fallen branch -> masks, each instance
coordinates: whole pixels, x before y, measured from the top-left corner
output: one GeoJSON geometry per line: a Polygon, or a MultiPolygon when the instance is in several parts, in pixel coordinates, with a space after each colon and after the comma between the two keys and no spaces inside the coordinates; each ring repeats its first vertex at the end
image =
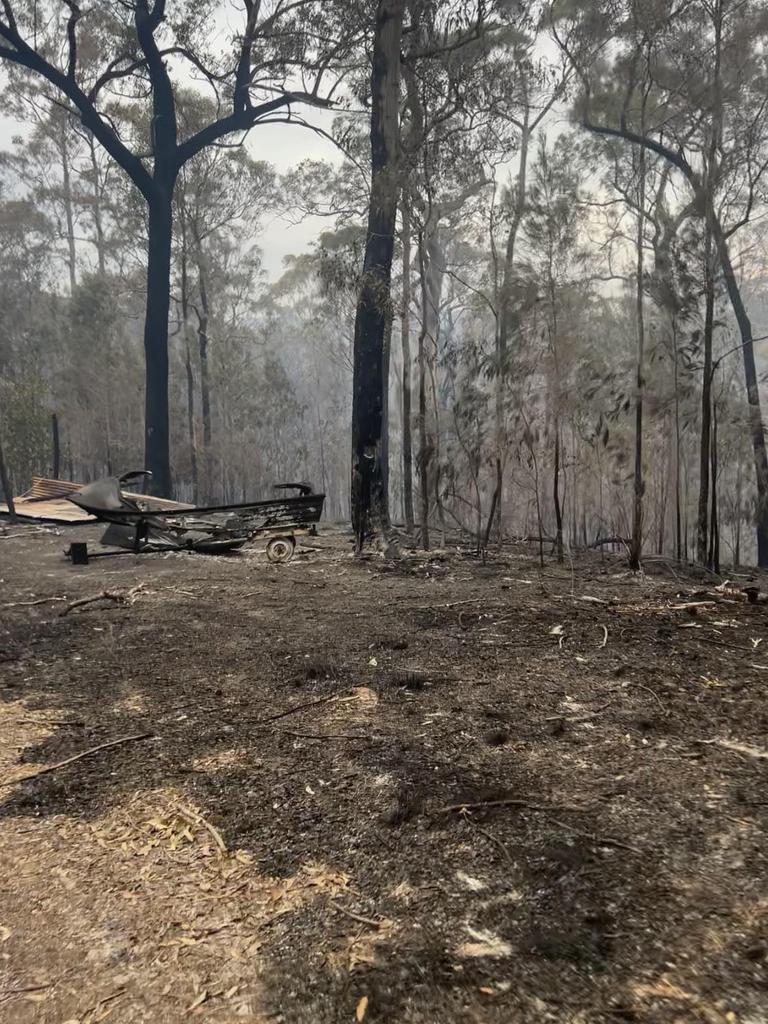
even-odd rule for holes
{"type": "Polygon", "coordinates": [[[668,712],[664,704],[655,691],[646,685],[633,680],[627,680],[627,684],[631,686],[635,686],[649,693],[657,703],[662,713],[667,716],[668,712]]]}
{"type": "Polygon", "coordinates": [[[602,640],[598,645],[598,648],[605,648],[607,644],[609,635],[608,628],[604,625],[601,626],[604,632],[604,636],[602,640]]]}
{"type": "Polygon", "coordinates": [[[69,604],[59,613],[60,617],[64,617],[76,608],[81,607],[103,600],[110,600],[120,604],[131,604],[136,594],[145,588],[143,583],[126,592],[104,591],[99,594],[79,599],[69,604]]]}
{"type": "Polygon", "coordinates": [[[285,730],[281,730],[279,734],[293,738],[324,741],[325,740],[359,740],[370,741],[375,738],[363,735],[341,734],[328,734],[302,733],[285,730]]]}
{"type": "Polygon", "coordinates": [[[228,849],[223,838],[217,829],[206,819],[201,815],[191,809],[176,804],[173,810],[189,823],[201,826],[207,830],[214,840],[215,844],[223,855],[227,855],[228,849]]]}
{"type": "Polygon", "coordinates": [[[589,807],[583,806],[547,804],[533,804],[521,799],[513,798],[449,805],[438,809],[436,813],[440,814],[459,813],[465,813],[475,810],[479,810],[510,806],[535,811],[545,812],[552,811],[583,812],[589,810],[589,807]]]}
{"type": "Polygon", "coordinates": [[[383,922],[361,915],[349,910],[334,900],[330,900],[331,905],[337,910],[343,914],[360,923],[368,925],[376,928],[380,928],[383,922]]]}
{"type": "Polygon", "coordinates": [[[42,775],[50,773],[102,750],[131,742],[152,738],[154,734],[149,732],[124,737],[109,741],[88,749],[66,759],[47,766],[17,778],[9,780],[9,783],[16,783],[30,780],[42,775]]]}
{"type": "Polygon", "coordinates": [[[507,861],[508,861],[513,865],[515,864],[514,859],[505,845],[501,840],[490,832],[484,829],[475,822],[468,819],[471,823],[471,827],[486,838],[500,849],[507,861]]]}
{"type": "Polygon", "coordinates": [[[748,653],[754,654],[757,648],[755,647],[748,648],[742,645],[735,644],[725,641],[720,641],[711,637],[696,633],[695,637],[697,640],[727,649],[742,651],[748,653]]]}
{"type": "Polygon", "coordinates": [[[0,990],[0,998],[6,998],[16,994],[30,993],[44,991],[53,987],[54,982],[43,984],[22,986],[7,988],[0,990]]]}
{"type": "Polygon", "coordinates": [[[279,713],[265,718],[253,719],[247,720],[257,724],[264,724],[279,720],[297,713],[308,708],[320,705],[335,700],[339,694],[335,693],[325,697],[298,705],[285,711],[279,713]]]}
{"type": "Polygon", "coordinates": [[[13,602],[0,605],[0,608],[31,607],[42,605],[48,603],[66,601],[66,597],[53,596],[30,601],[13,602]]]}

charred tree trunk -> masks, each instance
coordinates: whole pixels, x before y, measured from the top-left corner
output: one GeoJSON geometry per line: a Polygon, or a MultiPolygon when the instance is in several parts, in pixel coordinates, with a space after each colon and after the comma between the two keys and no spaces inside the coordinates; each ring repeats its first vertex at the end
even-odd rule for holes
{"type": "Polygon", "coordinates": [[[559,419],[555,416],[555,440],[553,486],[553,495],[556,526],[556,532],[555,543],[558,562],[562,563],[564,559],[563,534],[563,519],[560,488],[561,450],[560,430],[559,419]]]}
{"type": "Polygon", "coordinates": [[[710,457],[712,402],[711,396],[713,372],[712,367],[712,359],[714,320],[715,283],[712,262],[712,233],[711,218],[707,216],[705,243],[705,318],[703,340],[703,371],[701,401],[701,423],[699,463],[700,479],[697,513],[697,559],[702,565],[707,562],[708,550],[708,529],[710,472],[710,457]]]}
{"type": "Polygon", "coordinates": [[[377,3],[371,78],[371,190],[362,280],[356,313],[353,364],[352,455],[352,521],[358,550],[375,530],[388,531],[389,523],[384,458],[386,451],[383,435],[385,424],[385,338],[388,313],[398,193],[397,168],[399,125],[400,52],[403,24],[404,0],[381,0],[377,3]]]}
{"type": "Polygon", "coordinates": [[[742,502],[742,465],[741,454],[739,454],[737,464],[734,536],[733,550],[734,568],[738,568],[740,564],[741,538],[742,502]]]}
{"type": "Polygon", "coordinates": [[[682,530],[681,507],[681,437],[680,416],[679,367],[677,333],[677,324],[674,318],[672,324],[672,337],[674,368],[674,410],[675,432],[675,546],[676,560],[680,561],[682,557],[682,530]]]}
{"type": "Polygon", "coordinates": [[[577,446],[575,432],[571,421],[571,448],[572,482],[570,500],[571,520],[570,531],[571,539],[570,543],[572,548],[578,547],[578,518],[579,481],[577,469],[577,446]]]}
{"type": "Polygon", "coordinates": [[[710,542],[708,567],[719,574],[720,568],[719,521],[718,513],[717,488],[718,457],[717,452],[717,408],[715,403],[713,410],[713,416],[711,450],[711,501],[710,534],[710,542]]]}
{"type": "Polygon", "coordinates": [[[13,524],[17,521],[12,484],[4,456],[2,444],[2,437],[0,437],[0,485],[2,488],[5,502],[8,507],[10,520],[13,524]]]}
{"type": "Polygon", "coordinates": [[[402,369],[403,490],[404,512],[406,531],[411,535],[414,530],[412,419],[412,358],[410,344],[411,259],[411,219],[408,195],[404,192],[401,203],[402,223],[402,284],[401,339],[403,364],[402,369]]]}
{"type": "Polygon", "coordinates": [[[629,559],[630,568],[634,571],[639,571],[642,552],[643,534],[643,501],[644,487],[643,464],[643,411],[645,383],[644,378],[644,355],[645,335],[643,294],[644,284],[644,254],[643,249],[644,231],[645,181],[645,151],[641,148],[638,155],[639,169],[639,190],[637,240],[636,287],[637,347],[636,397],[635,404],[635,452],[632,537],[630,546],[629,559]]]}
{"type": "Polygon", "coordinates": [[[420,516],[422,548],[428,551],[430,546],[429,525],[430,502],[429,489],[429,465],[431,454],[429,450],[427,426],[427,364],[426,347],[427,327],[425,310],[427,302],[426,297],[427,288],[424,261],[424,250],[423,233],[420,232],[418,246],[421,289],[421,317],[422,321],[418,341],[418,357],[419,391],[418,395],[419,463],[420,516]]]}
{"type": "Polygon", "coordinates": [[[170,304],[170,286],[172,231],[172,214],[171,199],[173,184],[169,183],[165,188],[159,188],[149,203],[149,225],[146,310],[144,334],[144,347],[146,367],[145,411],[145,467],[152,472],[151,489],[154,494],[168,497],[172,494],[170,459],[168,372],[168,323],[170,304]]]}
{"type": "Polygon", "coordinates": [[[389,491],[390,414],[389,389],[392,334],[394,319],[394,311],[391,301],[387,306],[383,346],[382,393],[382,429],[381,456],[382,488],[384,494],[388,499],[389,491]]]}
{"type": "Polygon", "coordinates": [[[757,486],[757,508],[756,513],[758,566],[768,567],[768,456],[764,432],[753,342],[751,322],[745,307],[731,261],[728,245],[721,227],[715,217],[713,224],[716,245],[725,283],[740,332],[747,394],[750,416],[750,426],[757,486]]]}

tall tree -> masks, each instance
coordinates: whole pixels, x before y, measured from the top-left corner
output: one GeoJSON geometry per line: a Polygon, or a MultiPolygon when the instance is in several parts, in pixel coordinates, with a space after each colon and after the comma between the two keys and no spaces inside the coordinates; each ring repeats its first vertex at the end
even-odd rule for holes
{"type": "Polygon", "coordinates": [[[709,221],[714,247],[740,334],[756,483],[756,512],[758,564],[768,566],[768,460],[754,350],[752,325],[733,264],[731,248],[734,237],[749,221],[768,165],[768,112],[765,101],[762,43],[765,11],[756,0],[718,0],[676,4],[669,0],[624,0],[620,3],[575,4],[561,13],[559,3],[553,4],[553,27],[558,43],[571,61],[583,85],[577,113],[585,129],[608,138],[617,138],[663,157],[690,190],[695,202],[693,212],[709,221]],[[647,89],[649,100],[646,118],[639,120],[640,97],[647,89]],[[610,77],[605,74],[607,54],[612,52],[610,77]]]}
{"type": "Polygon", "coordinates": [[[503,533],[504,474],[508,443],[505,426],[507,398],[511,372],[509,346],[520,328],[522,314],[515,304],[515,288],[518,275],[518,238],[526,207],[528,192],[528,169],[531,141],[567,88],[572,72],[566,62],[553,63],[537,55],[542,23],[540,6],[517,10],[510,5],[505,13],[513,29],[509,43],[511,61],[501,63],[491,72],[501,87],[499,93],[506,96],[504,115],[518,132],[517,173],[504,202],[506,233],[500,252],[493,246],[494,281],[496,390],[495,401],[495,469],[496,473],[495,504],[496,526],[500,543],[503,533]],[[511,64],[513,81],[502,84],[511,64]]]}
{"type": "Polygon", "coordinates": [[[384,454],[385,404],[384,393],[389,383],[385,376],[385,342],[391,301],[390,288],[398,194],[398,162],[400,59],[405,0],[377,0],[371,75],[371,190],[362,278],[356,314],[353,357],[352,462],[352,521],[358,550],[375,528],[385,532],[389,525],[387,475],[384,454]]]}
{"type": "Polygon", "coordinates": [[[129,177],[146,204],[148,231],[144,346],[146,365],[145,412],[145,463],[153,474],[153,488],[159,493],[171,493],[168,376],[168,329],[173,222],[172,197],[180,169],[201,151],[233,133],[242,133],[298,101],[320,106],[329,103],[333,86],[324,92],[329,67],[339,50],[337,6],[312,0],[264,3],[246,0],[233,53],[208,57],[211,23],[220,5],[212,0],[168,4],[166,0],[92,0],[3,0],[0,18],[0,59],[19,71],[34,76],[51,91],[51,101],[62,103],[72,116],[77,117],[129,177]],[[202,128],[185,137],[180,134],[177,87],[171,72],[172,63],[184,64],[204,81],[217,100],[216,113],[202,128]],[[119,123],[121,87],[131,86],[147,98],[146,120],[151,124],[149,157],[126,142],[119,123]],[[294,70],[304,68],[311,80],[310,88],[290,88],[294,70]],[[80,55],[95,51],[104,54],[101,69],[80,55]]]}

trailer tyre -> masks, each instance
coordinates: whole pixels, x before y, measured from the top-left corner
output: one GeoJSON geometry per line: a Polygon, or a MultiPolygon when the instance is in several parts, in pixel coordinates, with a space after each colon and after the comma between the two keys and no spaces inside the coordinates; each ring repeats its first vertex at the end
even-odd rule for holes
{"type": "Polygon", "coordinates": [[[267,556],[270,562],[275,563],[287,563],[292,559],[295,551],[296,542],[294,537],[274,537],[268,542],[266,550],[267,556]]]}

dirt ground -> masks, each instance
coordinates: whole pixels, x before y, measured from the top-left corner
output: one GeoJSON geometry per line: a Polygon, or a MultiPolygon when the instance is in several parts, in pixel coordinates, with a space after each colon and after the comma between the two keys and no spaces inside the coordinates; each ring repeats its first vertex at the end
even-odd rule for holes
{"type": "Polygon", "coordinates": [[[761,1024],[768,1020],[768,860],[766,853],[768,742],[768,606],[660,562],[633,578],[618,559],[598,556],[540,570],[531,550],[511,549],[481,562],[456,550],[389,563],[379,556],[357,561],[342,530],[329,531],[287,566],[271,566],[260,549],[229,558],[173,554],[107,559],[74,568],[61,556],[66,543],[94,532],[70,529],[54,535],[10,528],[0,540],[0,1015],[3,1024],[129,1024],[159,1021],[412,1024],[635,1021],[761,1024]],[[26,776],[102,744],[130,738],[31,779],[26,776]],[[123,600],[68,605],[107,589],[123,600]]]}

